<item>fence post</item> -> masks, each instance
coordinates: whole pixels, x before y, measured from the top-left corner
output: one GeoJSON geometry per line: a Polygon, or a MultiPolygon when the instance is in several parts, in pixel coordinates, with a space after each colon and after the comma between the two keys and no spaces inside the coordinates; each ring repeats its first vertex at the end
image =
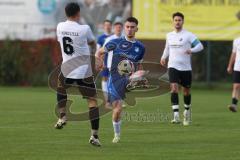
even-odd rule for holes
{"type": "Polygon", "coordinates": [[[210,86],[211,80],[211,42],[209,41],[207,41],[207,54],[206,58],[207,56],[206,62],[207,60],[206,73],[206,81],[208,86],[210,86]]]}

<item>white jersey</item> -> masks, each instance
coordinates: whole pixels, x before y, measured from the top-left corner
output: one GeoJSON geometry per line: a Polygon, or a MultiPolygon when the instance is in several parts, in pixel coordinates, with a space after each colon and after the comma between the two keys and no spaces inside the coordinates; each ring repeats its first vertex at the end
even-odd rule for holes
{"type": "Polygon", "coordinates": [[[114,39],[120,38],[122,36],[118,36],[114,34],[115,35],[112,35],[107,38],[106,39],[104,43],[103,47],[109,42],[114,39]]]}
{"type": "Polygon", "coordinates": [[[240,71],[240,38],[238,38],[234,40],[233,43],[233,48],[232,52],[235,53],[236,53],[236,57],[234,65],[234,71],[240,71]]]}
{"type": "Polygon", "coordinates": [[[63,61],[62,63],[61,70],[64,76],[64,77],[68,78],[77,79],[81,79],[86,78],[92,76],[91,59],[90,54],[90,50],[88,44],[88,42],[94,41],[95,39],[91,30],[89,26],[87,25],[81,25],[76,22],[67,20],[66,22],[62,22],[58,24],[57,29],[57,38],[61,46],[62,57],[63,61]]]}
{"type": "MultiPolygon", "coordinates": [[[[111,50],[109,53],[108,51],[107,64],[107,68],[111,68],[112,60],[113,56],[113,52],[111,50]]],[[[115,34],[113,35],[112,35],[107,38],[106,39],[103,46],[104,48],[106,44],[112,40],[116,39],[121,37],[122,36],[118,36],[115,34]]]]}
{"type": "MultiPolygon", "coordinates": [[[[186,51],[190,49],[193,49],[192,46],[194,47],[198,45],[200,45],[200,49],[198,46],[197,52],[203,49],[203,47],[202,45],[195,35],[190,32],[186,31],[187,30],[183,30],[179,32],[178,32],[173,31],[173,32],[168,33],[166,39],[166,44],[163,56],[162,58],[167,58],[169,55],[168,68],[174,68],[181,71],[188,71],[192,70],[191,63],[191,55],[187,54],[186,51]]],[[[191,50],[193,51],[197,50],[195,49],[196,50],[191,50]]]]}

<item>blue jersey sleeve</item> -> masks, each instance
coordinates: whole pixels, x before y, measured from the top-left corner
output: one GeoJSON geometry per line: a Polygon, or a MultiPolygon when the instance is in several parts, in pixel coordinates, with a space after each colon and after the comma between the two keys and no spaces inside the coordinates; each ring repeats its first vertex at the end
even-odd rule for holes
{"type": "Polygon", "coordinates": [[[115,50],[117,47],[117,42],[116,44],[114,40],[112,40],[110,41],[109,42],[105,44],[104,49],[105,52],[104,57],[104,66],[107,67],[108,57],[108,52],[115,50]]]}
{"type": "Polygon", "coordinates": [[[139,41],[140,49],[140,55],[138,57],[138,61],[142,61],[144,57],[145,53],[145,46],[141,43],[139,41]]]}
{"type": "Polygon", "coordinates": [[[104,48],[105,52],[108,52],[113,50],[117,48],[117,43],[114,42],[114,40],[112,40],[110,41],[106,44],[104,48]]]}
{"type": "Polygon", "coordinates": [[[99,36],[97,41],[97,45],[98,44],[102,47],[104,43],[104,39],[103,36],[99,36]]]}

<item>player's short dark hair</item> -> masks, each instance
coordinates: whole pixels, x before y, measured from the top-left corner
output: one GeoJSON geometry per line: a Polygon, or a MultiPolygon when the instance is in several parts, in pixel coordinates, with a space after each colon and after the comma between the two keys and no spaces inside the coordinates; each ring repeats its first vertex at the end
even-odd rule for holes
{"type": "Polygon", "coordinates": [[[172,17],[173,19],[177,16],[182,18],[184,21],[184,15],[180,12],[176,12],[174,13],[173,13],[172,17]]]}
{"type": "Polygon", "coordinates": [[[138,20],[134,17],[130,17],[128,18],[127,18],[125,22],[131,22],[136,24],[137,26],[138,24],[138,20]]]}
{"type": "Polygon", "coordinates": [[[67,17],[70,17],[75,16],[79,11],[80,13],[80,7],[78,3],[70,2],[72,3],[68,3],[65,8],[65,12],[67,17]]]}
{"type": "Polygon", "coordinates": [[[123,23],[119,22],[115,22],[114,25],[114,26],[119,25],[123,26],[123,23]]]}
{"type": "Polygon", "coordinates": [[[106,20],[105,19],[103,23],[110,23],[112,26],[112,21],[107,19],[106,20]]]}

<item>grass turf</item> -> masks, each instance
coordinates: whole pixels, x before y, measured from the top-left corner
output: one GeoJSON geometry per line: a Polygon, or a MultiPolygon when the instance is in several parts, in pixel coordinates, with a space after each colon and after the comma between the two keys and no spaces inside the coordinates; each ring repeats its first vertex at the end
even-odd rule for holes
{"type": "MultiPolygon", "coordinates": [[[[179,125],[173,125],[169,123],[171,116],[171,111],[169,103],[169,93],[159,97],[144,99],[138,99],[137,106],[132,108],[128,107],[124,111],[121,142],[118,144],[111,144],[113,134],[111,120],[111,113],[101,118],[101,125],[100,136],[103,147],[99,148],[95,148],[88,144],[89,133],[89,122],[69,122],[67,126],[62,130],[57,130],[52,127],[56,121],[56,117],[54,113],[55,99],[55,93],[46,88],[10,88],[4,87],[0,89],[0,159],[3,160],[68,160],[68,159],[75,160],[95,159],[100,160],[136,159],[141,160],[151,159],[176,160],[227,160],[240,159],[240,117],[239,113],[231,113],[226,109],[227,104],[231,101],[230,90],[193,90],[193,125],[186,127],[179,125]],[[159,121],[151,117],[157,118],[162,117],[159,121]]],[[[76,101],[72,107],[73,112],[87,110],[86,102],[76,97],[71,97],[76,101]]],[[[181,95],[179,100],[183,101],[181,95]]]]}

